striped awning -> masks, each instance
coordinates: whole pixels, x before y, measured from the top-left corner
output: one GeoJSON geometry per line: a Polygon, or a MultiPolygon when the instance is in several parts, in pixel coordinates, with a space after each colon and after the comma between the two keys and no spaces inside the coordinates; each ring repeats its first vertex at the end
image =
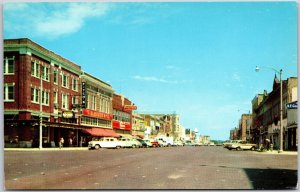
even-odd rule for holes
{"type": "Polygon", "coordinates": [[[81,130],[84,132],[91,135],[92,136],[107,137],[115,137],[117,138],[121,136],[119,135],[112,130],[111,129],[99,128],[90,128],[92,129],[81,130]]]}

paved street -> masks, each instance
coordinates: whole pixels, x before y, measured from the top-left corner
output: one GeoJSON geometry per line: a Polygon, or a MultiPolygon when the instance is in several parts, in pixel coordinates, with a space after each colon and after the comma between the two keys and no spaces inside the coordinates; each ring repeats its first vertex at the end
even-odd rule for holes
{"type": "Polygon", "coordinates": [[[24,151],[4,151],[5,185],[6,189],[294,189],[297,182],[297,155],[274,154],[270,154],[248,151],[230,151],[221,147],[214,146],[214,147],[203,146],[199,147],[187,146],[183,147],[158,148],[140,149],[118,149],[82,150],[24,151]]]}

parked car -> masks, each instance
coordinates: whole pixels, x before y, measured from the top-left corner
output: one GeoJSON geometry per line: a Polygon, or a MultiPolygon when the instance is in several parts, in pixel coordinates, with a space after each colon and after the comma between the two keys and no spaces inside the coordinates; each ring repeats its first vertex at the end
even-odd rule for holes
{"type": "Polygon", "coordinates": [[[151,141],[150,139],[150,141],[152,145],[152,147],[160,147],[160,145],[158,141],[152,139],[151,141]]]}
{"type": "Polygon", "coordinates": [[[140,147],[147,148],[148,147],[147,143],[143,140],[138,138],[136,140],[141,143],[142,146],[140,147]]]}
{"type": "Polygon", "coordinates": [[[225,141],[223,144],[224,148],[228,148],[228,146],[234,144],[235,143],[237,143],[243,140],[228,140],[230,141],[225,141]]]}
{"type": "Polygon", "coordinates": [[[118,139],[121,147],[124,148],[133,148],[142,147],[142,145],[137,139],[133,138],[121,137],[123,138],[120,138],[118,139]]]}
{"type": "Polygon", "coordinates": [[[239,150],[255,150],[256,146],[256,144],[247,143],[246,141],[238,141],[240,142],[230,144],[227,148],[230,150],[234,149],[239,150]]]}
{"type": "Polygon", "coordinates": [[[167,147],[168,145],[164,140],[160,139],[158,140],[157,140],[159,144],[160,147],[167,147]]]}
{"type": "Polygon", "coordinates": [[[184,145],[183,142],[179,141],[175,141],[173,145],[174,146],[183,146],[184,145]]]}
{"type": "Polygon", "coordinates": [[[215,143],[214,142],[210,142],[209,145],[210,146],[215,146],[215,143]]]}
{"type": "MultiPolygon", "coordinates": [[[[151,141],[146,139],[143,139],[143,140],[147,145],[147,147],[153,147],[153,145],[151,141]]],[[[157,144],[158,144],[158,143],[157,142],[157,144]]]]}
{"type": "Polygon", "coordinates": [[[88,146],[89,149],[93,149],[106,148],[119,148],[121,147],[119,142],[116,138],[112,137],[103,137],[98,140],[97,138],[93,138],[93,140],[91,141],[89,141],[88,146]]]}

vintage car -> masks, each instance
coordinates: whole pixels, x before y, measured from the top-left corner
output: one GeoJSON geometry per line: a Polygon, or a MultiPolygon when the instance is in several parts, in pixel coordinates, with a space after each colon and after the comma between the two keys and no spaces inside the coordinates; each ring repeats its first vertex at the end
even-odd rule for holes
{"type": "Polygon", "coordinates": [[[91,149],[108,148],[119,148],[121,147],[120,143],[116,138],[112,137],[103,137],[99,139],[95,138],[93,138],[93,140],[88,143],[88,148],[91,149]]]}
{"type": "Polygon", "coordinates": [[[233,145],[232,144],[241,142],[243,140],[228,140],[230,141],[225,141],[223,144],[224,149],[225,148],[228,148],[229,145],[233,145]]]}
{"type": "Polygon", "coordinates": [[[123,138],[119,138],[118,140],[120,144],[121,147],[124,148],[137,148],[142,147],[142,145],[137,139],[133,138],[121,137],[123,138]]]}
{"type": "Polygon", "coordinates": [[[227,148],[230,150],[234,149],[237,150],[252,150],[252,151],[256,149],[256,144],[247,143],[246,141],[238,141],[240,142],[230,144],[227,148]]]}

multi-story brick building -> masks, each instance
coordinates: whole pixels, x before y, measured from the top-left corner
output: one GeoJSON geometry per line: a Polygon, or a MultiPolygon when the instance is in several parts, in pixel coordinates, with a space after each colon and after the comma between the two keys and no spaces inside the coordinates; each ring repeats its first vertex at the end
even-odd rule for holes
{"type": "Polygon", "coordinates": [[[74,101],[81,102],[80,97],[81,93],[79,88],[80,82],[81,67],[62,57],[44,48],[28,39],[8,39],[4,41],[4,110],[4,137],[6,146],[13,145],[13,142],[18,142],[19,146],[39,146],[39,133],[40,117],[42,117],[42,140],[44,146],[55,145],[59,137],[64,137],[67,139],[76,135],[79,124],[78,118],[80,114],[72,112],[72,104],[74,101]]]}
{"type": "Polygon", "coordinates": [[[265,92],[261,98],[255,97],[252,103],[254,111],[253,112],[253,131],[254,135],[254,140],[260,144],[264,142],[267,138],[274,144],[274,148],[279,148],[280,134],[280,123],[283,125],[283,149],[289,149],[288,139],[287,122],[287,109],[286,105],[291,102],[297,99],[296,93],[297,93],[297,77],[291,77],[286,80],[282,80],[283,89],[282,93],[283,99],[283,105],[282,103],[283,109],[282,113],[283,115],[283,121],[281,122],[280,121],[280,83],[276,76],[275,76],[273,84],[273,90],[268,94],[265,92]]]}
{"type": "Polygon", "coordinates": [[[132,133],[132,110],[135,110],[136,108],[132,102],[127,98],[122,95],[114,93],[113,96],[113,118],[112,122],[113,130],[118,134],[122,136],[130,136],[132,133]]]}

